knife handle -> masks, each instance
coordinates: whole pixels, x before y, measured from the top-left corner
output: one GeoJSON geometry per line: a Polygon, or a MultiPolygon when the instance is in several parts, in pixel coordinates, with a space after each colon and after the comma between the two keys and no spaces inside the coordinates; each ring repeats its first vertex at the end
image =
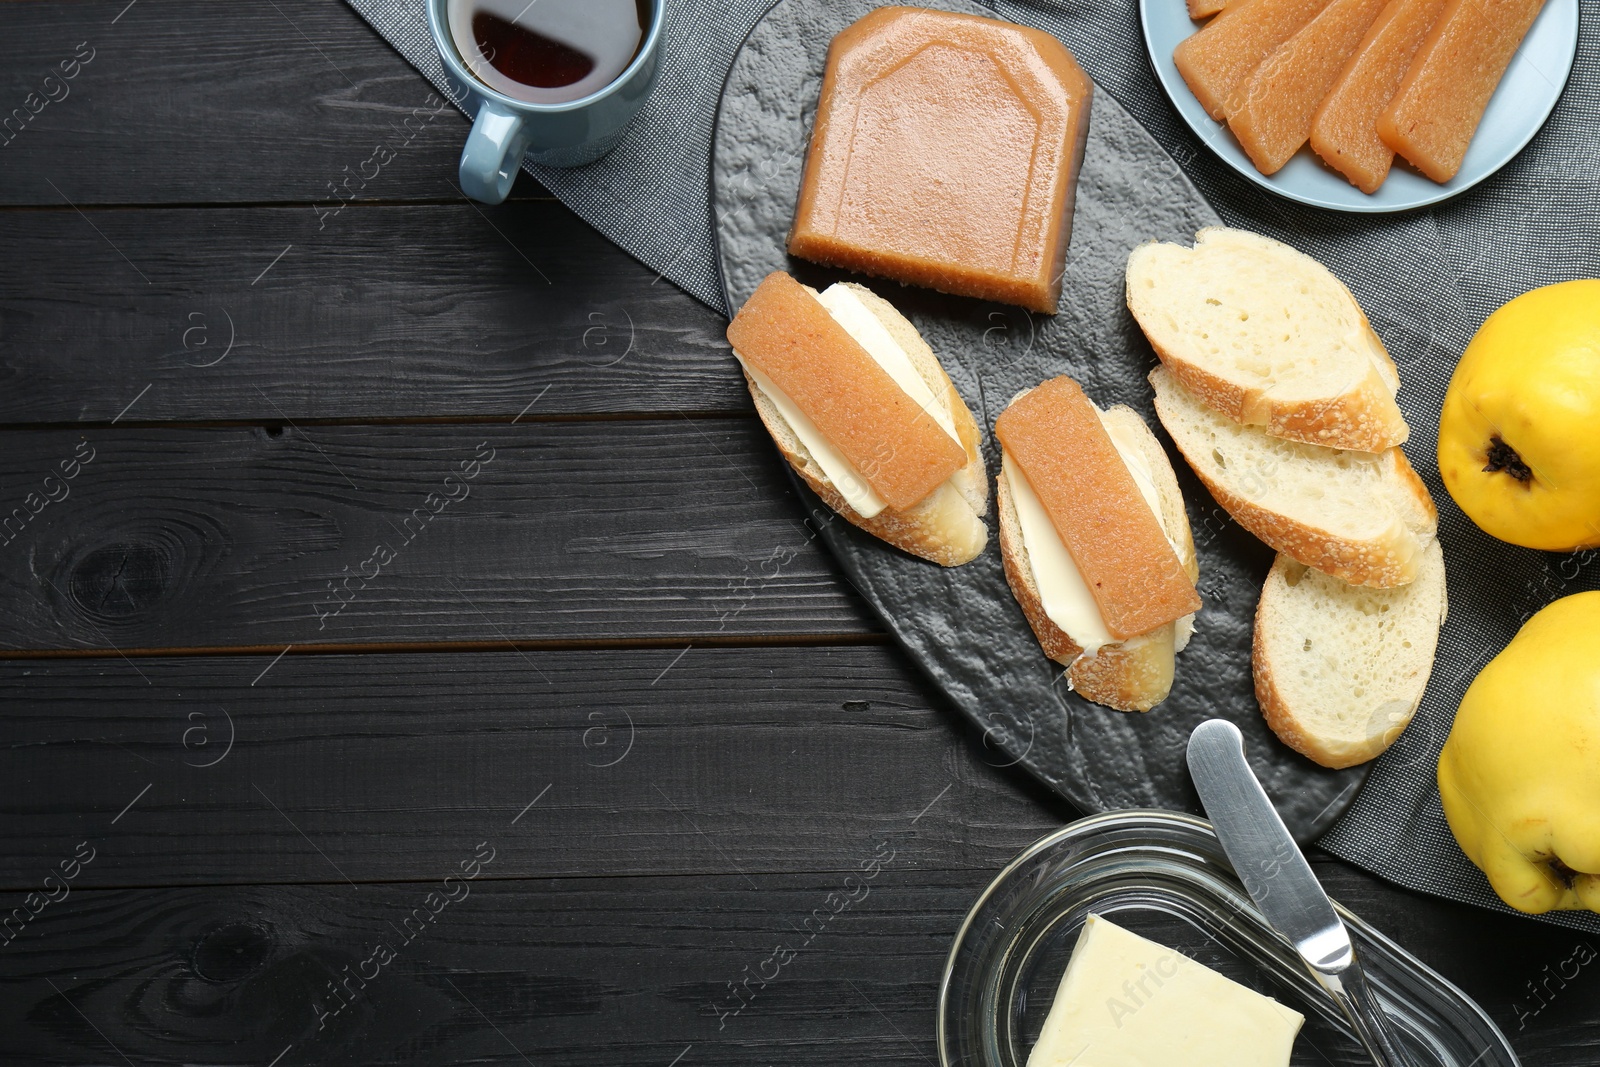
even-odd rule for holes
{"type": "Polygon", "coordinates": [[[1311,973],[1330,995],[1377,1067],[1413,1067],[1409,1058],[1400,1048],[1359,964],[1348,931],[1245,759],[1242,734],[1232,722],[1213,718],[1193,729],[1186,756],[1196,788],[1218,839],[1246,890],[1271,927],[1290,941],[1311,973]]]}

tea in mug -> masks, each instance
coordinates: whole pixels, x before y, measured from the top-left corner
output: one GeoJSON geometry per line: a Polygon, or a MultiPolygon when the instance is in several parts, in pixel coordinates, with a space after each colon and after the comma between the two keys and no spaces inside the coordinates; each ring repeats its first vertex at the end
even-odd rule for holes
{"type": "Polygon", "coordinates": [[[640,52],[651,22],[651,0],[450,0],[448,18],[452,38],[467,68],[484,84],[512,98],[534,104],[557,104],[578,100],[605,87],[622,74],[640,52]]]}

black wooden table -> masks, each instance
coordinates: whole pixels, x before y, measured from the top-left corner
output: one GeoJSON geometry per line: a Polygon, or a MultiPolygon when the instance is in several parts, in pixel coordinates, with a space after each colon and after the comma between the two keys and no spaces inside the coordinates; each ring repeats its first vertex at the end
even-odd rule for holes
{"type": "MultiPolygon", "coordinates": [[[[936,984],[952,935],[972,898],[1016,851],[1075,813],[1011,769],[916,676],[817,544],[755,419],[715,315],[610,245],[526,179],[502,208],[466,204],[450,184],[466,123],[343,5],[332,1],[83,0],[0,3],[0,609],[2,686],[0,1064],[747,1064],[932,1063],[936,984]],[[886,840],[894,861],[772,977],[771,954],[886,840]]],[[[1481,1001],[1532,1066],[1600,1062],[1600,984],[1575,934],[1406,893],[1323,856],[1315,864],[1334,894],[1481,1001]]]]}

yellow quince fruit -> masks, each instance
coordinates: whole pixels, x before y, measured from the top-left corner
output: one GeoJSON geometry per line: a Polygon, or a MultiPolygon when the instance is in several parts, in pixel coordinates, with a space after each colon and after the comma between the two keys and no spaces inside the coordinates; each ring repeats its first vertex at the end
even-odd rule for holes
{"type": "Polygon", "coordinates": [[[1513,908],[1530,913],[1583,908],[1600,912],[1600,590],[1559,598],[1528,620],[1507,647],[1484,667],[1465,694],[1438,763],[1438,782],[1446,818],[1463,851],[1485,874],[1498,895],[1513,908]]]}
{"type": "Polygon", "coordinates": [[[1600,545],[1600,279],[1585,279],[1543,287],[1515,298],[1490,316],[1467,347],[1451,379],[1441,414],[1437,456],[1443,481],[1460,508],[1488,534],[1517,545],[1548,551],[1570,551],[1600,545]]]}

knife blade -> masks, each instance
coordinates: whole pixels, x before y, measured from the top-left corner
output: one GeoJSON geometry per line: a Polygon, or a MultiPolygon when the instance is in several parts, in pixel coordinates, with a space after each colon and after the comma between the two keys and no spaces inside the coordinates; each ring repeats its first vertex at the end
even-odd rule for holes
{"type": "Polygon", "coordinates": [[[1336,1001],[1361,1041],[1379,1067],[1410,1067],[1358,963],[1349,933],[1245,758],[1242,735],[1234,724],[1215,718],[1199,725],[1191,735],[1186,756],[1193,780],[1218,839],[1250,897],[1272,927],[1290,941],[1311,972],[1336,1001]]]}

